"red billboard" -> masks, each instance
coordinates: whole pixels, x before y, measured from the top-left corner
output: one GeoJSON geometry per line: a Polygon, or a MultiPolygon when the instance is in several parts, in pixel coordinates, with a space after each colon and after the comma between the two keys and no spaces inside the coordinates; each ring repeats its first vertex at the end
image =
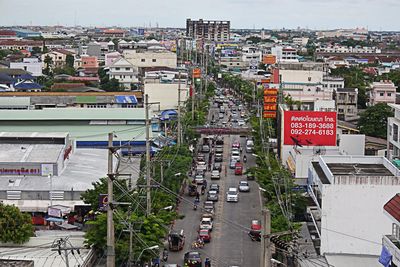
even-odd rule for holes
{"type": "Polygon", "coordinates": [[[301,111],[284,111],[284,145],[311,146],[336,146],[336,130],[337,116],[336,112],[301,111]]]}

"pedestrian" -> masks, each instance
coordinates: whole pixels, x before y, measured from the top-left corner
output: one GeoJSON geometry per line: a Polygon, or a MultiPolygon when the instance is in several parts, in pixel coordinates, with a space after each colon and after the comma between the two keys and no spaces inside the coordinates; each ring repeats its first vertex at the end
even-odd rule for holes
{"type": "Polygon", "coordinates": [[[205,263],[205,267],[211,267],[211,262],[209,258],[206,258],[205,263]]]}
{"type": "Polygon", "coordinates": [[[197,190],[196,192],[196,199],[198,202],[200,198],[200,194],[197,190]]]}

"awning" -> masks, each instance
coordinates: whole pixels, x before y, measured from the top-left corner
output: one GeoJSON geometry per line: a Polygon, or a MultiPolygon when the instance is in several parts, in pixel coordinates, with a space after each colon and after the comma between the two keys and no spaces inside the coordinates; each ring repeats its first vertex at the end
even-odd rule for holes
{"type": "Polygon", "coordinates": [[[169,110],[165,110],[161,112],[160,119],[161,121],[165,120],[169,120],[172,117],[176,117],[178,115],[176,110],[171,109],[169,110]]]}
{"type": "Polygon", "coordinates": [[[65,220],[61,218],[51,217],[49,217],[44,219],[47,221],[52,222],[64,222],[65,220]]]}
{"type": "Polygon", "coordinates": [[[138,102],[137,99],[135,95],[132,95],[128,96],[115,96],[115,102],[121,104],[125,104],[123,103],[130,104],[135,104],[135,106],[138,102]]]}
{"type": "Polygon", "coordinates": [[[76,229],[79,227],[77,226],[66,223],[64,223],[60,225],[57,226],[66,230],[71,230],[76,229]]]}

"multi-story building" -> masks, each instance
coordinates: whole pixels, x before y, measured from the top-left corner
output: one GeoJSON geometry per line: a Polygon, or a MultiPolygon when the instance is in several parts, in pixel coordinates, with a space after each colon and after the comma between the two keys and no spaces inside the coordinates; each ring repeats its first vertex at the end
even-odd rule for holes
{"type": "Polygon", "coordinates": [[[287,46],[286,47],[282,46],[275,46],[271,48],[271,54],[275,56],[276,56],[277,62],[288,63],[292,63],[299,62],[297,52],[297,50],[291,47],[287,46]]]}
{"type": "Polygon", "coordinates": [[[220,66],[227,69],[228,70],[239,71],[247,69],[249,66],[249,62],[247,61],[243,61],[243,60],[242,56],[238,55],[236,56],[224,56],[219,58],[219,62],[220,66]]]}
{"type": "Polygon", "coordinates": [[[177,54],[163,49],[164,50],[123,50],[123,57],[133,65],[133,66],[141,68],[150,67],[162,67],[177,68],[177,54]]]}
{"type": "MultiPolygon", "coordinates": [[[[317,161],[310,162],[308,174],[308,191],[314,202],[314,206],[308,208],[308,213],[312,223],[312,228],[315,233],[316,237],[313,241],[318,251],[328,259],[329,255],[351,254],[360,256],[372,255],[376,257],[372,260],[377,261],[376,256],[380,255],[381,249],[382,236],[392,231],[391,221],[382,212],[382,208],[387,201],[400,191],[400,170],[384,157],[372,156],[338,155],[340,156],[320,156],[317,161]]],[[[366,264],[362,266],[376,266],[366,264]]]]}
{"type": "Polygon", "coordinates": [[[244,62],[248,62],[251,68],[256,69],[257,69],[259,64],[262,60],[262,52],[256,47],[250,46],[246,46],[242,48],[242,59],[244,62]]]}
{"type": "Polygon", "coordinates": [[[10,68],[18,69],[22,69],[31,73],[31,75],[35,77],[42,76],[43,62],[39,61],[39,59],[37,58],[24,58],[22,62],[10,62],[10,68]]]}
{"type": "Polygon", "coordinates": [[[43,44],[41,41],[23,40],[0,40],[0,50],[23,50],[32,51],[34,47],[42,48],[43,44]]]}
{"type": "Polygon", "coordinates": [[[122,86],[126,89],[129,90],[131,89],[131,85],[135,83],[138,83],[138,71],[137,67],[136,67],[128,61],[122,57],[119,58],[110,65],[109,75],[110,79],[117,79],[122,86]]]}
{"type": "Polygon", "coordinates": [[[338,118],[339,120],[343,120],[345,121],[353,119],[357,116],[357,112],[358,90],[357,88],[337,88],[335,91],[335,98],[338,118]]]}
{"type": "Polygon", "coordinates": [[[397,88],[392,81],[386,80],[385,81],[375,82],[373,82],[371,88],[369,98],[369,104],[372,106],[378,103],[390,103],[394,104],[396,101],[396,90],[397,88]]]}
{"type": "Polygon", "coordinates": [[[220,42],[224,42],[229,41],[230,37],[230,21],[205,20],[201,19],[197,21],[192,20],[187,18],[186,25],[186,36],[196,39],[202,39],[210,41],[220,42]]]}
{"type": "MultiPolygon", "coordinates": [[[[42,62],[45,62],[45,61],[46,57],[50,57],[52,60],[51,67],[57,68],[61,68],[65,67],[67,55],[73,55],[73,53],[69,51],[65,50],[55,50],[44,54],[42,54],[41,58],[42,62]]],[[[43,67],[47,67],[45,63],[43,67]]]]}
{"type": "Polygon", "coordinates": [[[388,118],[387,141],[388,142],[387,147],[388,151],[387,156],[389,160],[396,160],[400,159],[400,140],[399,136],[400,120],[400,105],[394,104],[390,104],[388,105],[394,109],[394,117],[390,117],[388,118]]]}

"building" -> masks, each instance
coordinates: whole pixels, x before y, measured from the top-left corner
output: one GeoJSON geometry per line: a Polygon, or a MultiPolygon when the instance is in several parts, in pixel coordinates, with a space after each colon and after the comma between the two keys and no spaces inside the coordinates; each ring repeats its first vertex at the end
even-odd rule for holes
{"type": "Polygon", "coordinates": [[[31,52],[35,46],[39,48],[42,49],[43,44],[41,41],[21,40],[0,40],[0,50],[26,50],[31,52]]]}
{"type": "Polygon", "coordinates": [[[262,61],[262,52],[256,47],[248,46],[246,46],[242,48],[242,59],[244,62],[248,62],[249,65],[251,69],[257,70],[260,62],[262,61]]]}
{"type": "Polygon", "coordinates": [[[180,96],[181,106],[183,106],[183,102],[187,100],[189,96],[189,89],[187,73],[181,73],[181,76],[179,80],[179,72],[175,70],[173,71],[162,70],[160,71],[149,71],[145,73],[144,84],[144,94],[147,94],[149,97],[149,102],[159,102],[159,105],[153,105],[150,107],[154,110],[162,110],[177,109],[178,105],[178,99],[179,87],[180,89],[180,96]]]}
{"type": "Polygon", "coordinates": [[[219,59],[219,64],[221,67],[226,69],[230,71],[240,71],[248,69],[249,65],[249,62],[245,61],[243,61],[243,58],[239,55],[235,56],[221,56],[219,59]]]}
{"type": "Polygon", "coordinates": [[[308,184],[308,192],[316,205],[307,209],[312,223],[310,227],[315,234],[314,244],[322,256],[350,254],[361,256],[366,255],[380,256],[382,236],[392,231],[391,220],[381,212],[383,205],[400,190],[400,171],[384,157],[370,156],[351,156],[342,155],[338,156],[321,156],[309,165],[308,184]]]}
{"type": "Polygon", "coordinates": [[[44,66],[46,69],[47,65],[45,62],[46,57],[50,57],[52,59],[51,63],[51,67],[54,68],[62,68],[66,66],[66,59],[67,55],[73,55],[73,53],[69,51],[65,50],[55,50],[44,54],[42,54],[41,59],[42,62],[44,62],[44,66]]]}
{"type": "Polygon", "coordinates": [[[388,120],[387,139],[388,145],[387,143],[388,154],[387,156],[389,160],[399,160],[400,158],[400,140],[399,136],[400,118],[400,105],[394,104],[390,104],[388,105],[394,109],[394,117],[389,117],[388,120]]]}
{"type": "Polygon", "coordinates": [[[275,56],[278,63],[280,62],[283,63],[292,63],[299,62],[298,56],[297,54],[297,50],[289,46],[275,46],[271,48],[271,54],[275,56]]]}
{"type": "Polygon", "coordinates": [[[145,141],[145,112],[144,108],[45,108],[40,110],[0,110],[0,131],[15,132],[34,132],[45,133],[50,132],[63,133],[68,132],[71,139],[76,141],[76,147],[107,147],[108,137],[108,133],[113,132],[118,136],[115,143],[126,143],[130,141],[134,144],[143,145],[145,141]]]}
{"type": "Polygon", "coordinates": [[[384,80],[386,81],[374,82],[372,84],[371,89],[369,93],[369,104],[372,106],[378,103],[388,103],[386,104],[392,103],[392,104],[396,103],[396,90],[397,88],[392,81],[384,80]]]}
{"type": "Polygon", "coordinates": [[[382,246],[388,250],[392,256],[391,262],[391,266],[400,266],[400,193],[396,193],[383,207],[383,213],[390,219],[391,223],[390,225],[392,230],[384,234],[382,240],[382,246]]]}
{"type": "Polygon", "coordinates": [[[119,52],[115,51],[116,52],[112,52],[105,54],[105,67],[109,67],[113,62],[121,57],[121,54],[119,52]]]}
{"type": "Polygon", "coordinates": [[[139,68],[154,67],[164,67],[173,68],[173,69],[177,67],[177,54],[166,50],[165,51],[165,47],[163,50],[124,50],[123,53],[123,57],[134,66],[139,68]]]}
{"type": "Polygon", "coordinates": [[[137,91],[135,92],[84,92],[86,93],[78,92],[2,92],[0,95],[0,109],[32,109],[55,108],[105,108],[134,108],[140,106],[142,102],[142,93],[137,91]]]}
{"type": "Polygon", "coordinates": [[[41,33],[26,29],[14,29],[14,30],[16,33],[17,37],[24,38],[37,38],[41,37],[41,33]]]}
{"type": "Polygon", "coordinates": [[[117,79],[119,82],[125,89],[130,90],[132,89],[132,84],[138,83],[139,82],[138,77],[138,71],[137,67],[135,67],[128,61],[125,58],[121,57],[120,58],[116,60],[110,65],[109,70],[109,75],[110,79],[117,79]]]}
{"type": "Polygon", "coordinates": [[[225,42],[229,41],[230,37],[230,21],[205,20],[201,19],[197,21],[188,19],[186,21],[186,36],[190,37],[194,39],[198,39],[217,42],[225,42]]]}
{"type": "Polygon", "coordinates": [[[335,98],[338,117],[339,120],[342,120],[347,121],[356,118],[358,114],[357,104],[358,100],[358,89],[356,88],[337,88],[335,91],[335,98]]]}
{"type": "Polygon", "coordinates": [[[22,69],[30,73],[33,77],[37,77],[42,76],[43,62],[39,61],[39,59],[37,58],[23,58],[23,61],[21,62],[10,62],[10,68],[18,69],[22,69]]]}

